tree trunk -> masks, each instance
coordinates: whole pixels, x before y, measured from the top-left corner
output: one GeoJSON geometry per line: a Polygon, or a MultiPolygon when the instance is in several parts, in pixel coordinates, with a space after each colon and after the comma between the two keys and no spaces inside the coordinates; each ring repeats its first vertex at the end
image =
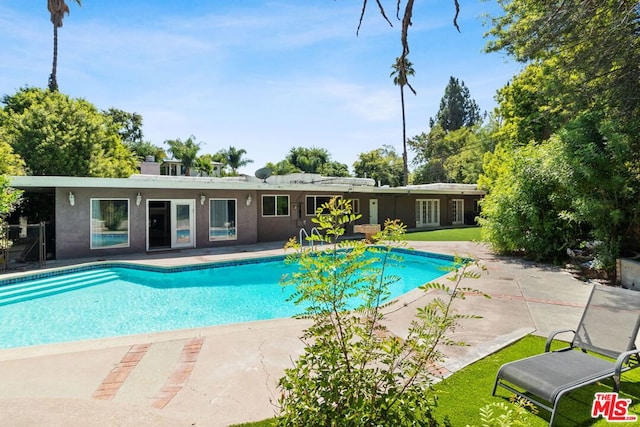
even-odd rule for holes
{"type": "Polygon", "coordinates": [[[406,136],[406,128],[405,109],[404,96],[403,85],[400,85],[401,93],[402,122],[403,134],[403,186],[408,186],[408,171],[407,159],[406,136]]]}
{"type": "Polygon", "coordinates": [[[49,78],[48,86],[49,90],[53,92],[58,91],[57,76],[56,78],[57,70],[57,65],[58,43],[58,28],[54,23],[53,28],[53,57],[52,70],[51,74],[49,78]]]}

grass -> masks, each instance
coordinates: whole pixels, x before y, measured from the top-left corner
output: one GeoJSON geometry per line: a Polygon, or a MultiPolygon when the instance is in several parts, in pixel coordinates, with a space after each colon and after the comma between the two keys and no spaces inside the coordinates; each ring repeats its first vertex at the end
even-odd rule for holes
{"type": "Polygon", "coordinates": [[[425,231],[409,232],[405,234],[405,240],[410,241],[480,241],[480,227],[467,227],[463,228],[457,228],[433,230],[425,231]]]}
{"type": "MultiPolygon", "coordinates": [[[[446,415],[454,427],[463,427],[473,423],[479,424],[480,408],[488,404],[499,402],[509,403],[510,392],[499,388],[496,396],[491,396],[495,375],[500,366],[507,362],[544,352],[544,337],[528,336],[513,344],[466,367],[433,386],[437,397],[437,406],[433,409],[437,419],[443,420],[446,415]]],[[[562,398],[554,426],[601,426],[610,425],[604,418],[592,419],[590,414],[594,393],[612,391],[612,381],[608,380],[572,392],[562,398]]],[[[629,412],[640,415],[640,368],[623,374],[621,398],[631,399],[632,404],[629,412]]],[[[527,422],[531,427],[548,426],[549,413],[541,408],[538,414],[529,414],[527,422]]],[[[270,427],[274,425],[273,418],[261,421],[239,425],[246,427],[270,427]]],[[[626,423],[615,423],[615,426],[638,425],[626,423]]]]}
{"type": "MultiPolygon", "coordinates": [[[[435,385],[434,389],[438,398],[438,404],[434,411],[439,420],[447,416],[455,427],[478,422],[480,408],[494,402],[508,402],[511,393],[499,387],[495,398],[491,393],[497,370],[504,363],[544,352],[544,337],[528,336],[521,340],[461,370],[445,380],[435,385]]],[[[605,419],[591,419],[591,407],[595,393],[612,391],[612,381],[608,380],[576,390],[563,397],[557,411],[555,426],[603,426],[609,424],[605,419]]],[[[622,375],[621,397],[632,399],[631,413],[640,414],[640,371],[633,370],[622,375]]],[[[538,415],[530,414],[527,422],[531,427],[548,426],[549,413],[540,407],[538,415]]],[[[616,425],[631,425],[627,423],[616,423],[616,425]]]]}

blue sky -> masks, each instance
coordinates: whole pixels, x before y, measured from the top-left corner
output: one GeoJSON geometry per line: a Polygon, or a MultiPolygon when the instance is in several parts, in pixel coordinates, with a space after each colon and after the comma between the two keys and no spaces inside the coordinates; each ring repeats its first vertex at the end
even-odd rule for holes
{"type": "MultiPolygon", "coordinates": [[[[361,5],[361,0],[287,0],[186,1],[132,0],[117,2],[84,0],[82,6],[67,0],[71,10],[59,32],[58,82],[61,93],[86,99],[101,109],[113,107],[143,115],[145,139],[166,149],[163,140],[195,136],[203,154],[232,146],[245,149],[254,162],[240,171],[249,174],[268,163],[282,161],[293,146],[327,148],[333,159],[351,166],[359,154],[387,145],[403,150],[399,89],[390,79],[391,66],[401,51],[399,22],[395,18],[395,0],[383,0],[394,26],[387,25],[371,0],[359,36],[356,32],[361,5]]],[[[492,1],[460,0],[459,34],[452,25],[454,11],[453,0],[416,0],[410,38],[412,62],[416,73],[411,82],[418,95],[406,93],[407,137],[428,131],[428,118],[435,115],[450,75],[462,79],[483,111],[495,107],[494,93],[511,79],[521,67],[500,54],[485,54],[481,14],[499,11],[492,1]]],[[[0,95],[12,94],[22,87],[46,87],[52,60],[52,29],[45,1],[0,0],[0,95]]]]}

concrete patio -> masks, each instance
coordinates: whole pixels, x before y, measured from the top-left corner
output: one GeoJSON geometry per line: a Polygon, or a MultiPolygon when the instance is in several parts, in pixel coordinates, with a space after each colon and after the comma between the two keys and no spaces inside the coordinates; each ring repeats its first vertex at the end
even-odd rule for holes
{"type": "MultiPolygon", "coordinates": [[[[0,350],[0,409],[2,425],[21,426],[45,425],[50,426],[223,426],[268,418],[277,413],[277,381],[304,347],[298,338],[306,325],[304,321],[291,319],[265,321],[51,345],[0,350]]],[[[464,321],[451,338],[466,342],[468,346],[442,348],[447,358],[440,371],[446,376],[529,333],[544,335],[555,329],[577,325],[591,286],[575,279],[570,273],[559,268],[495,256],[483,245],[467,242],[410,242],[411,247],[425,251],[474,257],[487,269],[480,278],[463,284],[490,295],[491,299],[471,295],[455,304],[459,312],[479,315],[483,318],[464,321]]],[[[279,254],[283,253],[281,244],[262,245],[138,255],[134,257],[112,259],[163,265],[176,265],[279,254]]],[[[432,295],[415,290],[402,296],[388,311],[389,329],[396,334],[403,337],[417,306],[423,305],[432,295]]],[[[68,263],[54,263],[47,267],[60,267],[68,263]]],[[[97,259],[83,259],[74,262],[89,262],[97,259]]]]}

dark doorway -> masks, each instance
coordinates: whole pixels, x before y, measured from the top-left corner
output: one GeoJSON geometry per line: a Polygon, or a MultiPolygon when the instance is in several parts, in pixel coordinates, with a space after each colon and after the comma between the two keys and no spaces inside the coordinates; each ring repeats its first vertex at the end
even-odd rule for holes
{"type": "Polygon", "coordinates": [[[166,249],[171,247],[171,232],[170,228],[171,220],[171,212],[170,207],[171,205],[169,201],[149,201],[148,216],[149,214],[149,228],[148,232],[149,246],[149,250],[166,249]]]}

